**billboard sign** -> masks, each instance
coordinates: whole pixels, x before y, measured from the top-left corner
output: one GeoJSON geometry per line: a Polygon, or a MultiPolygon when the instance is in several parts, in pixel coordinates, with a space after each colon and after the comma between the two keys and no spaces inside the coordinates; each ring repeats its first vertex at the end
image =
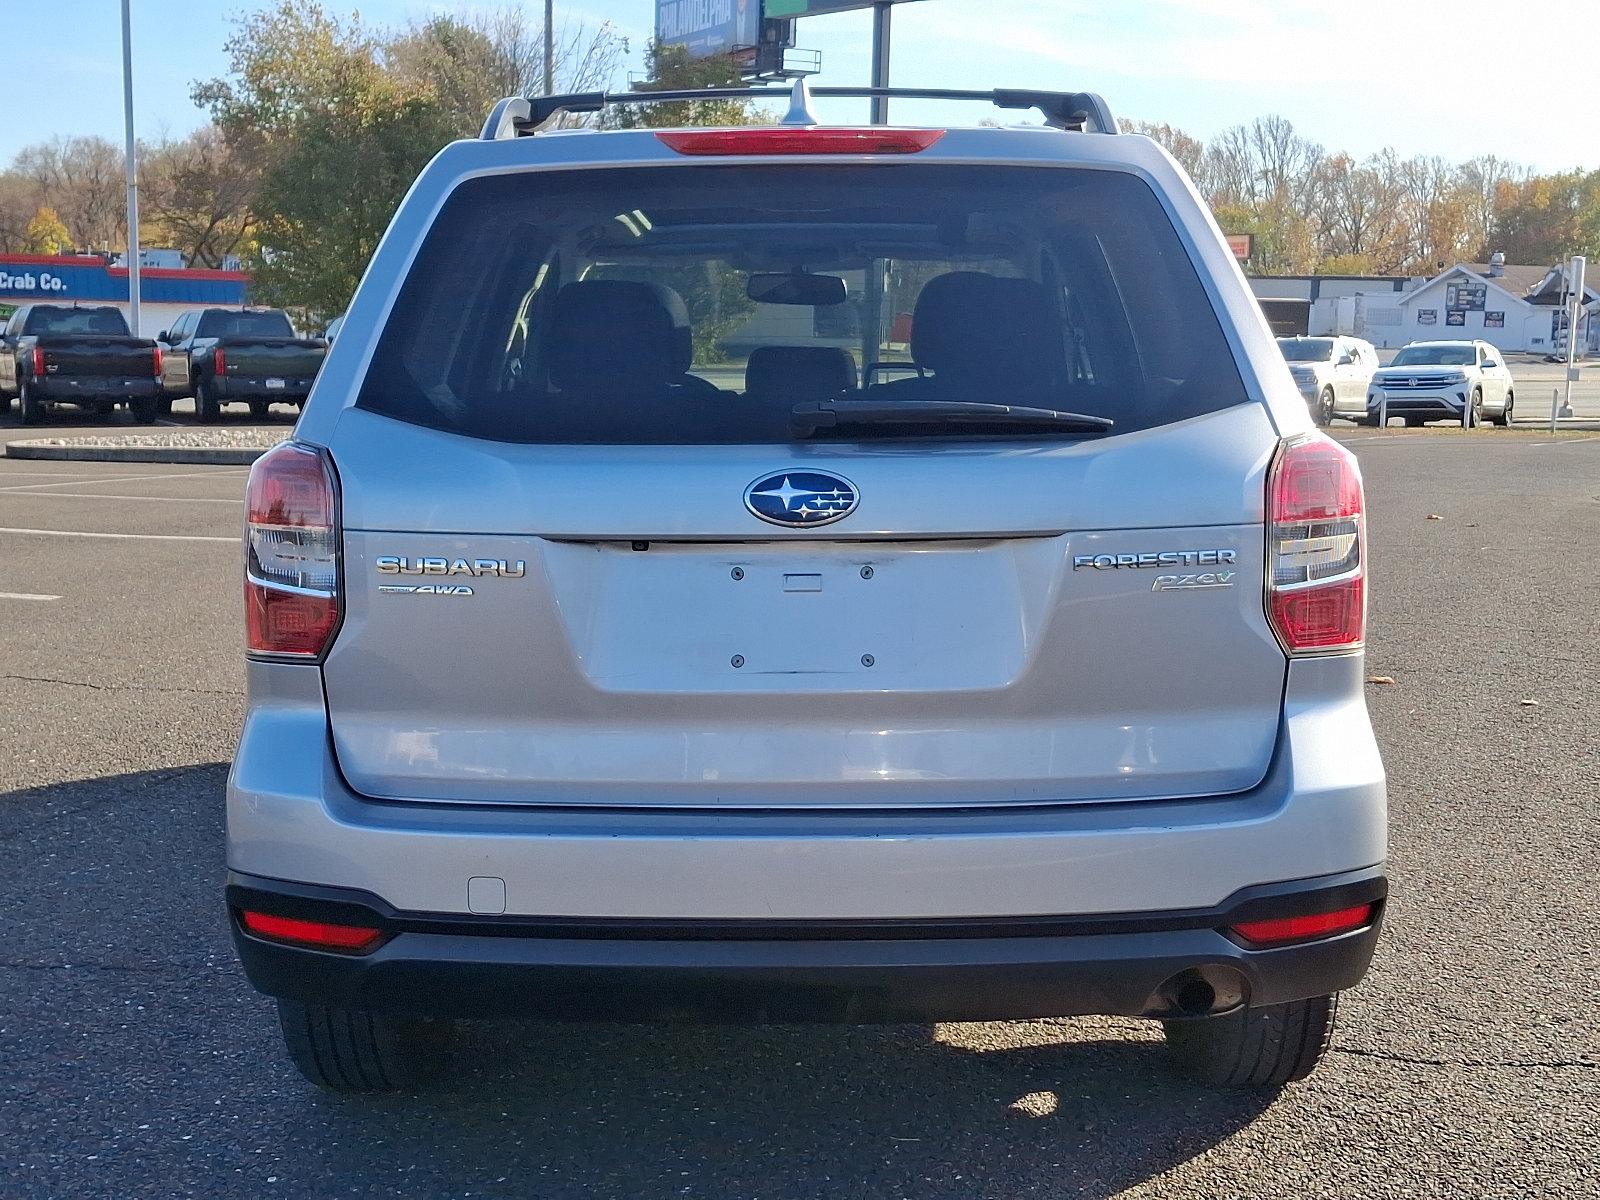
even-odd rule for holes
{"type": "Polygon", "coordinates": [[[1253,251],[1253,235],[1248,233],[1231,233],[1226,235],[1229,247],[1234,257],[1241,262],[1248,261],[1253,251]]]}
{"type": "Polygon", "coordinates": [[[704,58],[727,54],[736,48],[754,46],[761,40],[762,0],[657,0],[656,39],[660,44],[684,46],[692,58],[704,58]]]}
{"type": "Polygon", "coordinates": [[[1446,308],[1448,312],[1484,311],[1486,307],[1486,297],[1487,285],[1480,283],[1452,283],[1447,285],[1446,294],[1446,308]]]}

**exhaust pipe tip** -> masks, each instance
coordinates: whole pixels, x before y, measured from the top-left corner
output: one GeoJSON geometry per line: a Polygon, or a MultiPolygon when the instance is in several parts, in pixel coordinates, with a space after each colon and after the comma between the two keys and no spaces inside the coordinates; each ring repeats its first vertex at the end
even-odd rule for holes
{"type": "Polygon", "coordinates": [[[1184,970],[1167,980],[1158,991],[1156,1008],[1159,1016],[1168,1019],[1202,1018],[1220,1015],[1235,1010],[1244,1004],[1249,987],[1242,974],[1230,967],[1209,965],[1184,970]]]}

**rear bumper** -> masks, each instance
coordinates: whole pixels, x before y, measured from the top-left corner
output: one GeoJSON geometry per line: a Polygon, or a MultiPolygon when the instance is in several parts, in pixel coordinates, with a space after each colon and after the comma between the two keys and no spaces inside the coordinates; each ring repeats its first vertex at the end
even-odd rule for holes
{"type": "Polygon", "coordinates": [[[90,403],[101,400],[153,397],[159,393],[159,380],[149,376],[132,377],[114,376],[47,376],[30,379],[30,385],[38,397],[46,400],[90,403]]]}
{"type": "Polygon", "coordinates": [[[266,398],[276,400],[303,400],[309,392],[313,382],[312,377],[284,376],[216,376],[212,382],[212,390],[218,399],[224,401],[239,401],[256,398],[266,398]],[[269,386],[268,378],[281,379],[283,386],[269,386]]]}
{"type": "Polygon", "coordinates": [[[1147,1017],[1195,1016],[1337,992],[1359,983],[1373,954],[1388,886],[1380,870],[1245,890],[1211,910],[1015,920],[874,922],[684,922],[476,918],[399,912],[372,895],[230,874],[227,896],[235,944],[252,985],[267,994],[350,1008],[452,1016],[600,1020],[851,1022],[1014,1019],[1095,1014],[1147,1017]],[[237,913],[243,908],[278,915],[383,929],[386,940],[365,955],[318,951],[268,941],[243,931],[237,913]],[[1373,922],[1349,934],[1288,947],[1255,950],[1223,931],[1231,922],[1327,911],[1371,902],[1373,922]]]}

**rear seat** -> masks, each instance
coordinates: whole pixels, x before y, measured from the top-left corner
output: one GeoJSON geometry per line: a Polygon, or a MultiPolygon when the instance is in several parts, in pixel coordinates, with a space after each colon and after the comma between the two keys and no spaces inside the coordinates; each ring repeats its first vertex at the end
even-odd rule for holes
{"type": "Polygon", "coordinates": [[[911,353],[920,375],[871,385],[870,392],[878,398],[966,399],[987,400],[1002,396],[1018,400],[1047,397],[1059,389],[1067,371],[1062,318],[1047,286],[1032,279],[994,276],[983,272],[959,271],[936,276],[923,287],[916,304],[911,337],[911,353]]]}
{"type": "Polygon", "coordinates": [[[746,396],[751,399],[776,403],[820,402],[856,390],[857,372],[854,358],[843,348],[820,346],[761,346],[751,352],[746,369],[746,396]]]}

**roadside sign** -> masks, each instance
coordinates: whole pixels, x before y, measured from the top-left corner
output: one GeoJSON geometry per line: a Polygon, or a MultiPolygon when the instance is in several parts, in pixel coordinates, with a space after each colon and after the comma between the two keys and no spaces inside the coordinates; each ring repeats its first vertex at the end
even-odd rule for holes
{"type": "Polygon", "coordinates": [[[760,40],[762,16],[762,0],[657,0],[656,39],[660,44],[684,46],[692,58],[704,58],[727,54],[738,48],[756,46],[760,40]]]}
{"type": "Polygon", "coordinates": [[[1248,233],[1241,234],[1227,234],[1226,238],[1230,249],[1236,259],[1242,262],[1246,261],[1250,258],[1253,251],[1253,235],[1248,233]]]}

